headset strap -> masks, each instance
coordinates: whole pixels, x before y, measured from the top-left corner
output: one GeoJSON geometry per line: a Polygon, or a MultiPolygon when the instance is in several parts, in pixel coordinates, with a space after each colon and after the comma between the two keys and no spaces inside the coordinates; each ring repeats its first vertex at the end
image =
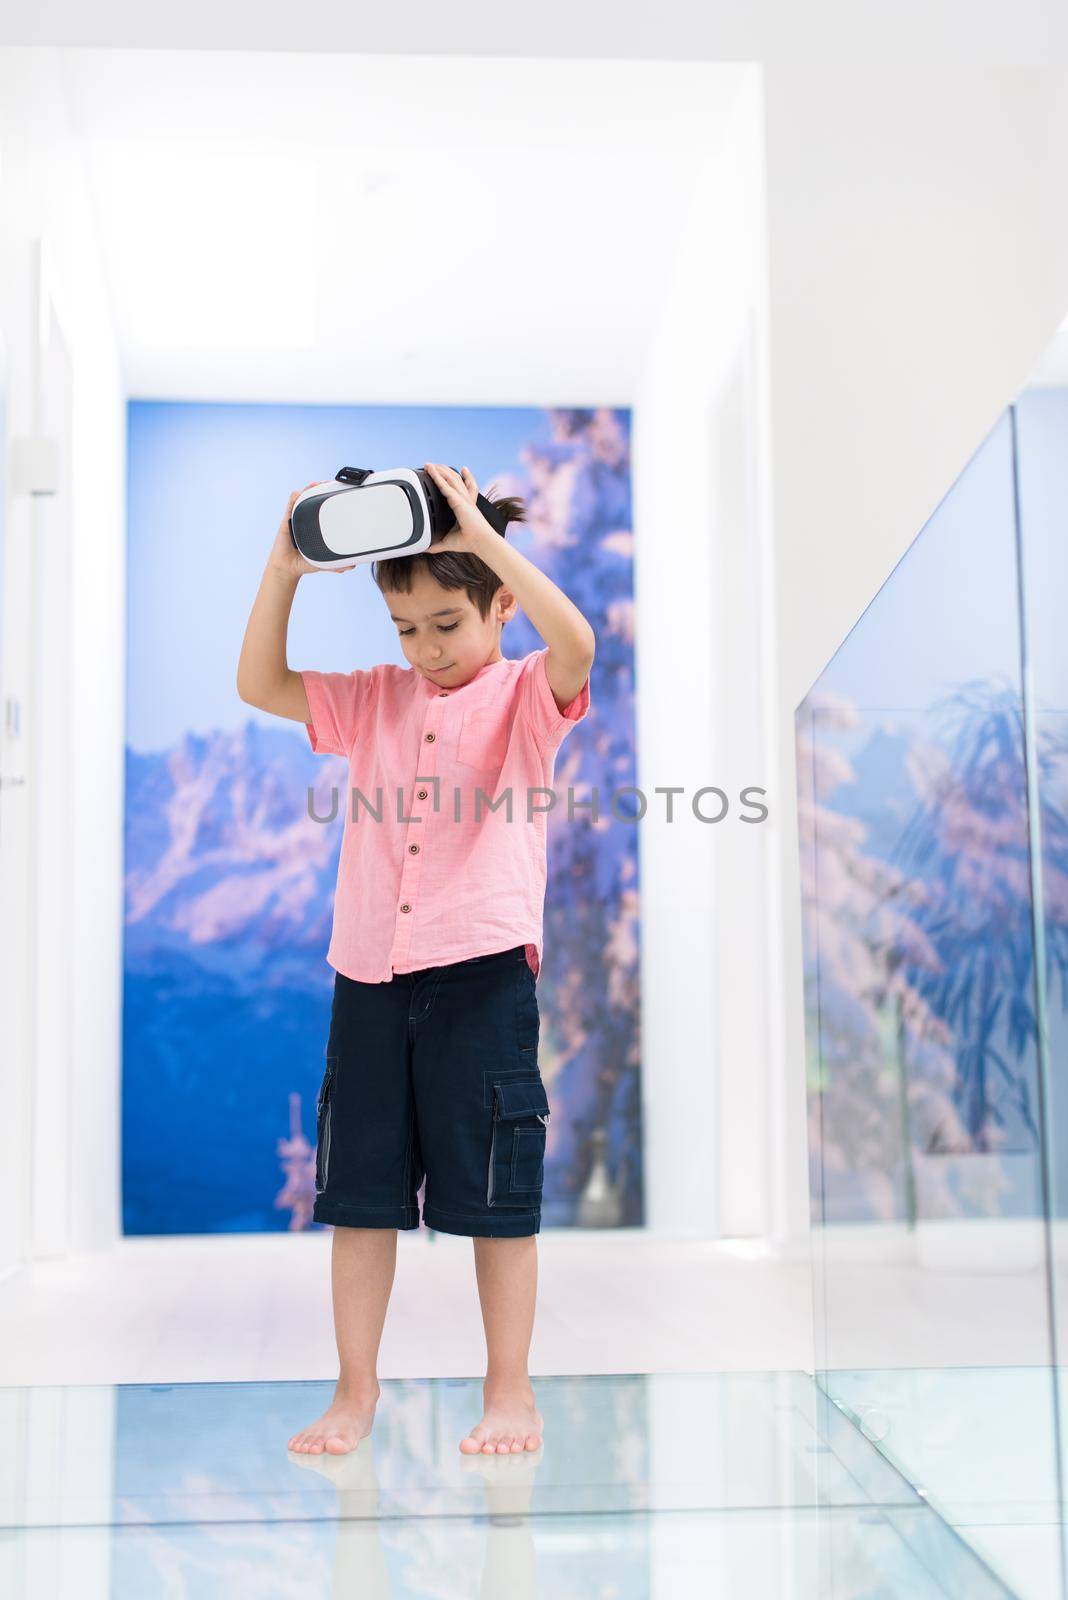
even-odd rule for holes
{"type": "Polygon", "coordinates": [[[479,493],[476,498],[476,505],[484,517],[499,535],[503,536],[508,520],[501,509],[488,500],[483,494],[479,493]]]}

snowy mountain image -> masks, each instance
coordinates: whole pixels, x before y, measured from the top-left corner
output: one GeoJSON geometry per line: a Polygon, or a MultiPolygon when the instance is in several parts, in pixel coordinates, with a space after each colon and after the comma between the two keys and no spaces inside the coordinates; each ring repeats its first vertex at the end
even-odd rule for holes
{"type": "MultiPolygon", "coordinates": [[[[235,552],[229,590],[220,574],[218,542],[203,557],[215,580],[207,586],[193,556],[158,525],[159,497],[139,493],[140,473],[175,483],[174,525],[197,528],[196,501],[180,502],[186,481],[202,485],[213,469],[197,456],[255,436],[269,454],[271,425],[288,441],[318,408],[131,403],[131,628],[127,705],[138,736],[126,749],[122,1141],[124,1232],[136,1234],[307,1229],[314,1192],[315,1101],[324,1066],[335,971],[326,963],[348,780],[344,759],[313,754],[303,725],[255,713],[237,700],[232,671],[263,551],[235,552]],[[210,628],[200,613],[209,602],[221,614],[210,628]],[[188,471],[175,472],[174,456],[185,451],[188,471]]],[[[629,474],[629,412],[520,412],[524,432],[497,484],[527,500],[526,553],[579,604],[598,635],[589,714],[557,756],[555,788],[598,786],[603,798],[597,823],[582,808],[568,821],[562,805],[549,821],[539,1064],[553,1105],[542,1225],[633,1226],[643,1221],[640,1108],[638,830],[610,816],[609,791],[635,782],[633,679],[633,566],[629,474]]],[[[353,648],[346,633],[329,644],[337,670],[385,658],[390,643],[353,648]]],[[[544,642],[520,614],[507,628],[503,652],[517,659],[544,642]]],[[[361,592],[326,576],[308,604],[361,592]]],[[[312,665],[298,641],[293,663],[312,665]]]]}

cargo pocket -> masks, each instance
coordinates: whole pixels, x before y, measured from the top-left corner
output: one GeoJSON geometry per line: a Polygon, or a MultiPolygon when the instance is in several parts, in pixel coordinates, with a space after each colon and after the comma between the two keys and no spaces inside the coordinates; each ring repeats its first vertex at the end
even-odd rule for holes
{"type": "Polygon", "coordinates": [[[550,1114],[545,1087],[541,1079],[532,1077],[493,1083],[493,1122],[487,1186],[487,1204],[540,1207],[548,1123],[550,1114]]]}
{"type": "Polygon", "coordinates": [[[326,1056],[326,1066],[317,1101],[316,1128],[317,1132],[315,1174],[315,1187],[317,1195],[323,1193],[326,1187],[329,1167],[332,1104],[338,1056],[326,1056]]]}

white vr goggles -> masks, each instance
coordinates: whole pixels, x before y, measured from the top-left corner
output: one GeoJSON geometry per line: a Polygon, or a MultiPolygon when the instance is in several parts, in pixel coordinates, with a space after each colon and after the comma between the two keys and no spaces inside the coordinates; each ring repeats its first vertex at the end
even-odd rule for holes
{"type": "MultiPolygon", "coordinates": [[[[457,520],[449,502],[425,470],[403,468],[381,471],[343,467],[334,479],[312,485],[298,496],[289,519],[292,540],[301,557],[316,567],[329,568],[413,555],[430,547],[433,538],[447,532],[457,520]]],[[[476,503],[486,520],[503,535],[508,518],[479,492],[476,503]]]]}

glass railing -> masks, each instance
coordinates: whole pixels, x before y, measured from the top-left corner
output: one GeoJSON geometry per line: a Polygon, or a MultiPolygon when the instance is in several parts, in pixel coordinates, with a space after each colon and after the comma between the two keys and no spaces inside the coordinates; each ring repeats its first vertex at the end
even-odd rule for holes
{"type": "Polygon", "coordinates": [[[1048,357],[1046,375],[1006,409],[796,711],[817,1383],[1018,1595],[1066,1595],[1063,1515],[1068,1394],[1057,1382],[1059,1337],[1068,1313],[1063,1240],[1068,1193],[1068,630],[1068,384],[1048,357]]]}

